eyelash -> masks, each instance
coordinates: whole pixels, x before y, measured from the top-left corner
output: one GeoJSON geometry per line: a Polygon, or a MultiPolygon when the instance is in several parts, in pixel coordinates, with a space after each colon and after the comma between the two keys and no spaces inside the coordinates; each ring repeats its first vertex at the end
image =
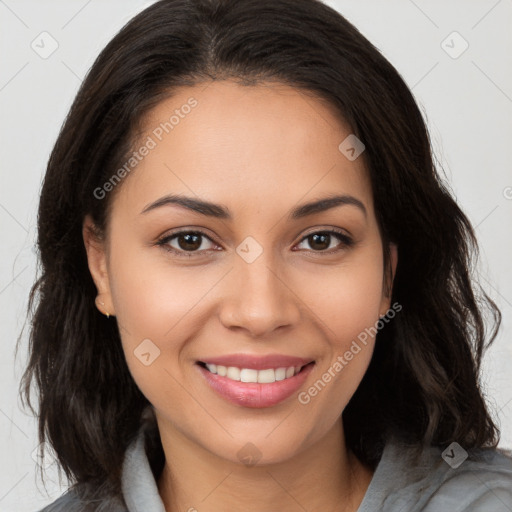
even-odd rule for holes
{"type": "MultiPolygon", "coordinates": [[[[168,245],[170,241],[181,235],[188,234],[200,235],[215,244],[215,243],[205,232],[198,230],[184,230],[165,235],[156,242],[156,245],[161,247],[165,251],[172,253],[180,257],[190,258],[204,251],[194,250],[196,251],[188,251],[176,249],[168,245]]],[[[329,230],[321,230],[310,233],[303,237],[298,243],[299,245],[313,235],[322,234],[335,235],[339,240],[341,242],[339,247],[334,250],[323,250],[317,251],[311,250],[311,252],[318,254],[323,254],[332,255],[344,249],[352,247],[355,241],[340,230],[331,229],[329,230]]]]}

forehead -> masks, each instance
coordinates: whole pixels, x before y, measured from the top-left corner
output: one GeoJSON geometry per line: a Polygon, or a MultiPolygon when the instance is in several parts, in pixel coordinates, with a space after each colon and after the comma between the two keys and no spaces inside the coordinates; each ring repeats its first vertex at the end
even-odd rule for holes
{"type": "Polygon", "coordinates": [[[371,211],[371,187],[362,157],[351,162],[338,147],[351,133],[350,129],[326,102],[289,86],[280,84],[239,85],[231,81],[217,81],[179,89],[169,98],[161,102],[148,113],[143,120],[141,136],[133,149],[139,153],[139,160],[124,182],[115,201],[141,211],[147,203],[169,193],[183,193],[230,204],[230,210],[246,210],[251,204],[255,209],[290,206],[298,202],[335,192],[351,194],[364,201],[371,211]],[[149,148],[141,158],[141,149],[145,144],[149,148]]]}

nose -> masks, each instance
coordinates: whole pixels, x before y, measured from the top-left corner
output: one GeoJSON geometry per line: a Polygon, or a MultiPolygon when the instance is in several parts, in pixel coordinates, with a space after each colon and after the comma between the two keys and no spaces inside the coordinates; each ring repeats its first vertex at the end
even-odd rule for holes
{"type": "Polygon", "coordinates": [[[293,289],[293,284],[285,278],[286,273],[277,270],[264,251],[262,255],[250,264],[236,256],[235,267],[224,284],[225,290],[222,299],[220,311],[220,321],[226,328],[244,330],[252,337],[264,337],[279,328],[291,327],[297,324],[300,319],[300,301],[293,289]]]}

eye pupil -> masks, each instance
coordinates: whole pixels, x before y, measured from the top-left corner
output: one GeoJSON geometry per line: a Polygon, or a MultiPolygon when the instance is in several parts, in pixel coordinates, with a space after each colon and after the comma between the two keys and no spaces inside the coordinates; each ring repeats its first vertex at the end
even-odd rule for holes
{"type": "Polygon", "coordinates": [[[186,234],[182,234],[178,236],[178,243],[181,249],[186,250],[193,250],[198,249],[201,245],[201,235],[192,233],[188,233],[186,234]],[[186,241],[183,244],[182,241],[186,241]]]}
{"type": "Polygon", "coordinates": [[[314,249],[325,249],[329,247],[330,243],[330,234],[324,233],[317,233],[312,235],[309,238],[313,240],[313,241],[312,245],[310,242],[310,246],[314,249]]]}

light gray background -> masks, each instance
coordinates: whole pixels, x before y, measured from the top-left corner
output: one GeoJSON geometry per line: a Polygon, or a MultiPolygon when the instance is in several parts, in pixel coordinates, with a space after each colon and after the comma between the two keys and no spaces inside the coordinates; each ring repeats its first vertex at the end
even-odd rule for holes
{"type": "MultiPolygon", "coordinates": [[[[498,416],[502,427],[501,447],[512,448],[512,269],[512,171],[512,70],[512,0],[435,1],[417,0],[340,0],[327,2],[350,20],[374,43],[399,71],[411,88],[427,119],[437,157],[443,165],[455,195],[475,227],[482,251],[479,273],[485,287],[501,308],[504,316],[500,335],[485,359],[484,386],[492,407],[498,416]],[[459,57],[453,58],[463,47],[463,40],[451,34],[456,30],[470,46],[459,57]]],[[[47,495],[36,473],[36,464],[31,455],[37,445],[36,420],[22,410],[17,391],[26,356],[26,331],[22,352],[14,359],[15,342],[24,323],[28,292],[35,275],[34,237],[39,188],[50,151],[82,78],[99,52],[128,19],[153,2],[132,0],[78,0],[58,1],[0,0],[0,105],[1,109],[0,158],[0,215],[1,237],[0,282],[0,321],[2,336],[0,347],[0,446],[0,511],[35,512],[66,490],[65,482],[59,486],[54,464],[48,470],[47,495]],[[45,60],[31,48],[31,43],[50,48],[51,40],[39,34],[46,30],[58,43],[56,51],[45,60]]]]}

